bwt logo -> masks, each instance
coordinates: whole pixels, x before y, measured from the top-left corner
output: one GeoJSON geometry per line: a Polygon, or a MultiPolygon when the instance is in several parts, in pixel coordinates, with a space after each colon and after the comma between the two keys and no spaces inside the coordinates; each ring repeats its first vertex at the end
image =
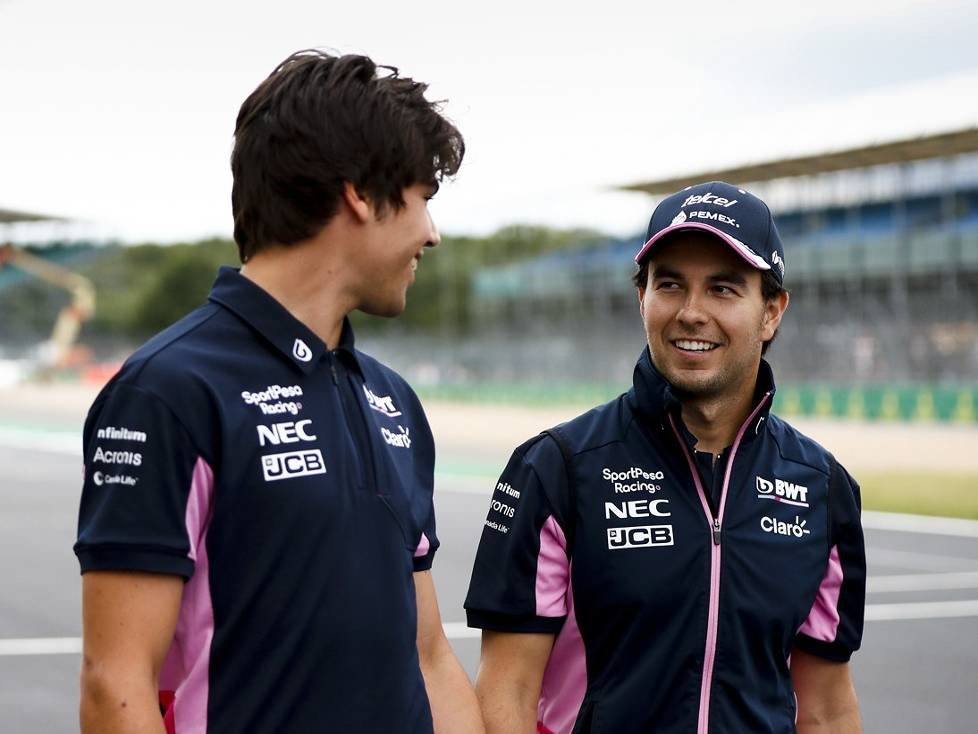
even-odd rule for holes
{"type": "Polygon", "coordinates": [[[370,408],[389,417],[397,417],[403,414],[395,407],[391,396],[379,396],[372,392],[365,384],[363,388],[365,394],[370,408]]]}
{"type": "Polygon", "coordinates": [[[266,455],[261,457],[263,474],[267,482],[285,479],[326,473],[322,452],[318,449],[312,449],[266,455]]]}
{"type": "Polygon", "coordinates": [[[260,446],[265,447],[268,443],[275,445],[297,443],[301,441],[315,441],[318,436],[307,432],[306,428],[311,425],[312,420],[306,419],[295,422],[291,421],[273,424],[269,426],[261,425],[256,425],[260,446]]]}
{"type": "Polygon", "coordinates": [[[759,499],[765,499],[805,508],[809,507],[807,496],[808,488],[802,485],[798,485],[776,478],[774,482],[756,475],[756,486],[759,499]]]}
{"type": "Polygon", "coordinates": [[[674,545],[672,525],[656,525],[654,526],[621,527],[607,528],[608,549],[623,549],[674,545]]]}

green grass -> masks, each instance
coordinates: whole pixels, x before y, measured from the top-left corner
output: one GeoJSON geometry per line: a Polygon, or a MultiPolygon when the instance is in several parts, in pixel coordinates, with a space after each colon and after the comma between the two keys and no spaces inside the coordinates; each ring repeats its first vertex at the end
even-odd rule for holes
{"type": "Polygon", "coordinates": [[[915,472],[858,472],[857,479],[862,487],[863,509],[940,516],[978,519],[978,473],[915,472]]]}

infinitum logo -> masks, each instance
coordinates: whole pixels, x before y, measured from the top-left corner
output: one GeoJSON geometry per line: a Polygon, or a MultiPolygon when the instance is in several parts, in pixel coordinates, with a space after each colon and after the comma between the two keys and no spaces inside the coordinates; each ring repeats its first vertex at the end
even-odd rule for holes
{"type": "Polygon", "coordinates": [[[756,476],[757,497],[761,499],[770,500],[799,507],[810,508],[807,497],[808,487],[801,485],[797,485],[787,481],[775,478],[773,482],[760,476],[756,476]]]}

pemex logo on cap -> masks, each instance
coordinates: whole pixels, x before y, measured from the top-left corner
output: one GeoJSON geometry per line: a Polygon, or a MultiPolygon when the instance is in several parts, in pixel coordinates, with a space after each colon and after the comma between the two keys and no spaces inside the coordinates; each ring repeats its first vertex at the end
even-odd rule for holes
{"type": "Polygon", "coordinates": [[[673,219],[670,226],[680,224],[687,221],[688,217],[685,211],[680,211],[673,219]]]}

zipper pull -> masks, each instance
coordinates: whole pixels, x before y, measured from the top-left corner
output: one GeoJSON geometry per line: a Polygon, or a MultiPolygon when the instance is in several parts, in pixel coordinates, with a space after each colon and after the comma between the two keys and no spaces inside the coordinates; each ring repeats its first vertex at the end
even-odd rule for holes
{"type": "Polygon", "coordinates": [[[720,522],[719,518],[715,518],[713,526],[713,541],[715,545],[720,545],[720,522]]]}

